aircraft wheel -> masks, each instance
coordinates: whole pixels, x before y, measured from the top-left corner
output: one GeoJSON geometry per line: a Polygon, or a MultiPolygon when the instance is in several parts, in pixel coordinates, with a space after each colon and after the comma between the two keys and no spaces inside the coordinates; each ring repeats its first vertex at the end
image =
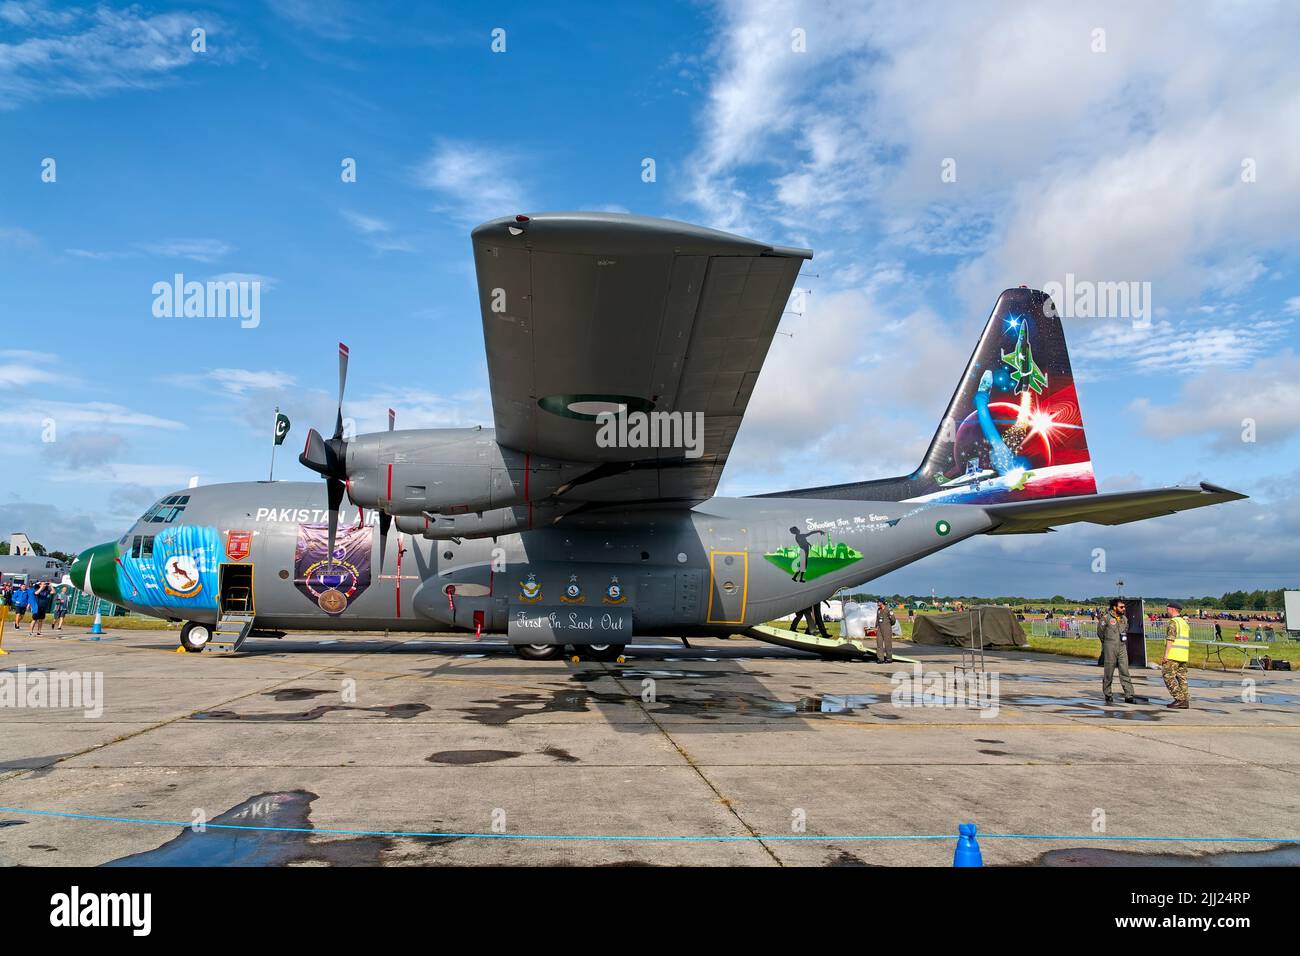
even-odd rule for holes
{"type": "Polygon", "coordinates": [[[564,645],[552,644],[525,644],[523,645],[515,645],[515,652],[522,658],[528,660],[552,660],[563,656],[564,645]]]}
{"type": "Polygon", "coordinates": [[[211,629],[208,625],[197,622],[187,622],[180,631],[180,645],[189,653],[201,653],[211,638],[212,634],[211,629]]]}
{"type": "Polygon", "coordinates": [[[626,645],[614,644],[591,644],[589,645],[575,645],[575,651],[580,657],[600,662],[613,662],[623,655],[626,645]]]}

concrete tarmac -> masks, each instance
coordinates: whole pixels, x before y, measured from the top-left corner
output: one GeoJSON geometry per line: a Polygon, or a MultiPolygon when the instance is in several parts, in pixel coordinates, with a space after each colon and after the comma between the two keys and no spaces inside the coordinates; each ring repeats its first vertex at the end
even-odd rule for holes
{"type": "Polygon", "coordinates": [[[1295,864],[1297,847],[1268,842],[1300,838],[1300,674],[1192,671],[1193,710],[1171,712],[1157,671],[1134,675],[1150,704],[1103,706],[1099,668],[1082,660],[1019,653],[987,654],[990,679],[959,700],[933,681],[954,672],[960,653],[897,642],[896,652],[922,661],[920,685],[911,666],[829,661],[748,640],[644,641],[630,647],[625,664],[523,661],[498,641],[451,636],[320,635],[249,641],[237,656],[175,654],[176,632],[109,630],[99,642],[71,627],[60,640],[6,634],[0,665],[0,809],[0,865],[346,865],[350,864],[949,865],[956,840],[846,840],[843,836],[955,835],[959,822],[977,823],[986,864],[1295,864]],[[74,707],[31,706],[38,688],[74,673],[102,675],[102,715],[87,717],[84,698],[74,707]],[[1191,837],[1195,840],[1095,842],[1086,836],[1191,837]],[[197,831],[181,826],[195,821],[259,828],[197,831]],[[1207,842],[1208,837],[1259,837],[1251,845],[1207,842]],[[36,815],[29,810],[157,823],[36,815]],[[501,836],[392,836],[401,833],[505,834],[501,836]],[[998,833],[1048,836],[1053,839],[993,838],[998,833]]]}

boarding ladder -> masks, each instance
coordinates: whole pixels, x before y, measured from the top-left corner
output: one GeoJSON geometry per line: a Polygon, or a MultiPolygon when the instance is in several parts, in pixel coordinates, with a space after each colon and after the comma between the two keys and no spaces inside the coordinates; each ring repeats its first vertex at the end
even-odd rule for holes
{"type": "Polygon", "coordinates": [[[212,637],[204,648],[204,653],[231,653],[237,651],[247,638],[253,627],[254,614],[226,612],[221,615],[213,632],[212,637]]]}

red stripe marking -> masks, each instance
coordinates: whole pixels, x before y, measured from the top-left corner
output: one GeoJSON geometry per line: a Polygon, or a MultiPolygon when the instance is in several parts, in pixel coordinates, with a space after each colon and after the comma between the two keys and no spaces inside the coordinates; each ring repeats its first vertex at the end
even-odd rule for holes
{"type": "Polygon", "coordinates": [[[393,467],[391,463],[387,467],[387,501],[391,506],[392,498],[392,473],[393,467]]]}

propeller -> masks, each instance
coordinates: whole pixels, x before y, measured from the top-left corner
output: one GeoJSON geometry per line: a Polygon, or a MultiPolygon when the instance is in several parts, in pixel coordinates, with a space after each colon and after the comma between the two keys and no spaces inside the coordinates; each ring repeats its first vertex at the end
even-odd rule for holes
{"type": "MultiPolygon", "coordinates": [[[[335,431],[331,439],[325,439],[314,428],[309,429],[304,450],[299,457],[300,463],[326,478],[329,521],[328,528],[328,560],[333,561],[337,535],[338,517],[348,478],[346,467],[347,443],[343,436],[343,423],[342,406],[345,389],[349,356],[348,346],[339,342],[339,392],[335,431]]],[[[379,529],[380,537],[379,570],[383,574],[386,552],[387,537],[392,524],[392,516],[379,506],[379,529]]],[[[395,412],[391,407],[388,411],[388,429],[391,433],[395,428],[395,412]]],[[[359,508],[359,526],[364,523],[359,508]]]]}
{"type": "Polygon", "coordinates": [[[348,346],[339,342],[339,391],[336,427],[332,437],[326,441],[314,428],[309,429],[304,449],[298,458],[301,464],[326,478],[329,521],[328,526],[328,559],[333,562],[337,534],[338,516],[344,493],[347,478],[346,465],[346,455],[347,443],[343,436],[342,405],[346,381],[349,353],[348,346]]]}
{"type": "MultiPolygon", "coordinates": [[[[380,546],[379,553],[379,563],[380,573],[383,573],[385,558],[387,537],[392,523],[392,516],[381,507],[379,513],[380,546]]],[[[388,408],[388,431],[393,432],[395,428],[396,411],[392,408],[388,408]]]]}

